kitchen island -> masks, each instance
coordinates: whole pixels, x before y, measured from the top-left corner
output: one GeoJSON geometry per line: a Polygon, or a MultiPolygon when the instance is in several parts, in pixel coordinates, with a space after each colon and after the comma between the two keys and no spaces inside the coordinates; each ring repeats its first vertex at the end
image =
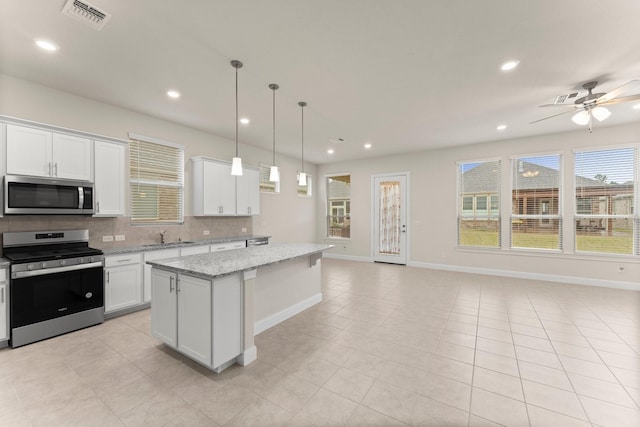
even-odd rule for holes
{"type": "Polygon", "coordinates": [[[152,266],[151,287],[152,296],[151,313],[151,334],[171,347],[201,364],[217,372],[237,362],[245,366],[258,358],[253,336],[322,301],[321,280],[321,260],[323,251],[330,249],[332,245],[296,243],[292,244],[274,244],[147,262],[152,266]]]}

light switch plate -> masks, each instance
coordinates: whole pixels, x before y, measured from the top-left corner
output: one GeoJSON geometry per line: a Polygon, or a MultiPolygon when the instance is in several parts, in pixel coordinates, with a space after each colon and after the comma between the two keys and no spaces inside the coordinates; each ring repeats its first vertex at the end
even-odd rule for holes
{"type": "Polygon", "coordinates": [[[105,242],[112,242],[114,241],[114,237],[111,235],[104,235],[106,236],[102,236],[102,241],[105,242]]]}
{"type": "Polygon", "coordinates": [[[115,241],[125,241],[125,235],[115,235],[115,241]]]}
{"type": "Polygon", "coordinates": [[[247,228],[246,227],[242,227],[241,229],[241,233],[242,231],[243,233],[247,231],[247,228]]]}
{"type": "Polygon", "coordinates": [[[203,235],[208,236],[206,235],[210,235],[210,231],[208,230],[204,230],[203,233],[203,235]]]}

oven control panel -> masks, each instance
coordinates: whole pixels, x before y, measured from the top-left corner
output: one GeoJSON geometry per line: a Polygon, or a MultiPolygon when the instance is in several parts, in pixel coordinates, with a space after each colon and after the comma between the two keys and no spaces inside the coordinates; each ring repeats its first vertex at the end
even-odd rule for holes
{"type": "Polygon", "coordinates": [[[79,268],[86,268],[100,265],[104,265],[104,255],[95,255],[97,256],[92,256],[54,260],[30,263],[14,264],[11,265],[11,272],[12,278],[21,277],[31,274],[36,274],[46,269],[46,273],[52,273],[78,269],[79,268]]]}

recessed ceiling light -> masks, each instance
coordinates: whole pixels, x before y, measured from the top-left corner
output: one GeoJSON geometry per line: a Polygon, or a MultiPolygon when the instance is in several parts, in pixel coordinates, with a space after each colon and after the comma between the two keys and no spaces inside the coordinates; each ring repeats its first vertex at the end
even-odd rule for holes
{"type": "Polygon", "coordinates": [[[372,144],[370,143],[365,143],[364,146],[365,149],[370,149],[372,146],[372,144]]]}
{"type": "Polygon", "coordinates": [[[173,99],[176,99],[180,97],[181,95],[178,91],[174,90],[170,90],[168,91],[167,92],[167,96],[173,99]]]}
{"type": "Polygon", "coordinates": [[[507,125],[502,124],[500,125],[499,125],[495,128],[499,131],[502,131],[506,129],[507,127],[507,125]]]}
{"type": "Polygon", "coordinates": [[[240,123],[246,125],[250,123],[250,119],[248,118],[241,118],[240,121],[240,123]]]}
{"type": "Polygon", "coordinates": [[[333,149],[329,149],[328,148],[327,153],[331,155],[332,154],[334,154],[334,150],[333,149]]]}
{"type": "Polygon", "coordinates": [[[637,104],[632,107],[632,108],[638,110],[640,110],[640,103],[637,104]]]}
{"type": "Polygon", "coordinates": [[[520,61],[516,60],[511,60],[502,64],[500,68],[504,71],[509,71],[514,69],[518,66],[520,61]]]}
{"type": "Polygon", "coordinates": [[[44,50],[54,52],[52,51],[57,51],[59,48],[56,44],[50,41],[42,39],[38,39],[34,41],[38,47],[44,50]]]}

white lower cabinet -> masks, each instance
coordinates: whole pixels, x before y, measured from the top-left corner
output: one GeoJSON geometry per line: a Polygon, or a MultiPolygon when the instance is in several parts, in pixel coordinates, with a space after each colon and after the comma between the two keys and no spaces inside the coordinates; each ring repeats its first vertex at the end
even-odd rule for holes
{"type": "Polygon", "coordinates": [[[4,341],[7,340],[9,336],[8,331],[8,312],[7,308],[9,304],[8,298],[9,298],[8,292],[9,288],[7,280],[7,269],[0,269],[0,341],[4,341]]]}
{"type": "Polygon", "coordinates": [[[143,301],[146,303],[152,301],[151,278],[151,266],[145,263],[148,261],[152,261],[162,259],[172,258],[180,256],[180,248],[174,248],[172,249],[166,249],[149,251],[144,253],[144,278],[143,301]]]}
{"type": "Polygon", "coordinates": [[[180,256],[185,256],[192,255],[209,253],[210,250],[208,245],[204,245],[206,246],[199,246],[185,247],[181,248],[180,252],[180,256]]]}
{"type": "Polygon", "coordinates": [[[210,246],[210,251],[212,252],[216,252],[235,249],[241,248],[245,248],[246,246],[246,242],[247,241],[243,240],[241,241],[237,241],[229,242],[214,244],[210,246]]]}
{"type": "Polygon", "coordinates": [[[142,304],[143,299],[142,290],[142,258],[141,254],[126,254],[126,255],[105,256],[105,313],[108,313],[142,304]]]}
{"type": "Polygon", "coordinates": [[[239,275],[225,276],[211,281],[180,274],[172,273],[157,269],[152,269],[152,290],[151,325],[152,335],[171,347],[211,369],[215,370],[235,359],[242,351],[242,293],[239,275]]]}

